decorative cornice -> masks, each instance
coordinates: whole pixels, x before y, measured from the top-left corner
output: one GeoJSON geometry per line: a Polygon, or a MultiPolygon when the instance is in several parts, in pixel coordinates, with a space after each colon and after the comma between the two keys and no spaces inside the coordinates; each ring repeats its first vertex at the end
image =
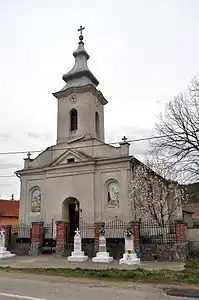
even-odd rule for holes
{"type": "Polygon", "coordinates": [[[53,166],[49,166],[49,165],[45,167],[39,168],[23,169],[16,172],[18,174],[23,176],[24,175],[35,175],[43,173],[44,176],[47,173],[45,172],[56,170],[70,169],[74,168],[74,169],[78,167],[78,168],[82,166],[87,166],[96,164],[94,160],[91,161],[76,162],[73,164],[66,164],[53,166]]]}
{"type": "Polygon", "coordinates": [[[65,97],[66,97],[72,93],[82,93],[87,92],[89,91],[93,93],[93,95],[97,97],[103,105],[107,104],[109,102],[104,98],[103,94],[92,85],[85,85],[87,86],[75,87],[71,87],[65,90],[61,90],[57,92],[53,93],[53,97],[54,96],[58,99],[65,97]]]}

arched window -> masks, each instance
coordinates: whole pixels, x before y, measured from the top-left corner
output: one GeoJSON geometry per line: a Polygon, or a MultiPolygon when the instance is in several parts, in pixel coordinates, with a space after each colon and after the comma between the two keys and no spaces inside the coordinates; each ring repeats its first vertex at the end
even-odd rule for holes
{"type": "Polygon", "coordinates": [[[31,212],[36,213],[40,213],[41,211],[41,192],[39,188],[34,188],[31,193],[31,212]]]}
{"type": "Polygon", "coordinates": [[[100,131],[99,126],[99,116],[98,112],[95,112],[95,128],[97,136],[98,138],[99,136],[100,131]]]}
{"type": "Polygon", "coordinates": [[[72,109],[70,112],[70,127],[71,131],[76,130],[77,130],[78,126],[78,114],[76,109],[72,109]]]}
{"type": "Polygon", "coordinates": [[[119,186],[118,182],[114,181],[110,181],[107,186],[107,193],[108,207],[111,208],[118,208],[119,206],[119,186]]]}

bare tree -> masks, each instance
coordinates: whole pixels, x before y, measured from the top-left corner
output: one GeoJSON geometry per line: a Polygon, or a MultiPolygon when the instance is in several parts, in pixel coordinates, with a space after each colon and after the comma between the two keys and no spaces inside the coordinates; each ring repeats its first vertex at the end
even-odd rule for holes
{"type": "Polygon", "coordinates": [[[178,175],[175,168],[169,164],[165,157],[161,156],[159,152],[156,148],[150,147],[145,156],[145,164],[148,168],[149,169],[153,170],[155,173],[166,180],[171,181],[176,181],[176,183],[178,179],[178,175]]]}
{"type": "Polygon", "coordinates": [[[160,115],[159,123],[156,124],[155,129],[156,136],[161,136],[161,138],[154,139],[154,140],[151,144],[151,148],[156,151],[161,159],[163,159],[167,168],[169,166],[175,169],[178,174],[178,178],[182,179],[183,174],[183,181],[192,182],[199,179],[199,77],[195,77],[192,81],[186,92],[180,94],[167,104],[164,113],[160,115]]]}
{"type": "Polygon", "coordinates": [[[136,212],[136,217],[142,219],[155,221],[160,227],[163,227],[178,217],[182,209],[182,204],[186,202],[185,194],[183,188],[176,182],[172,181],[168,181],[163,178],[151,170],[144,164],[141,164],[136,167],[134,171],[133,178],[129,185],[129,204],[132,212],[136,212]]]}

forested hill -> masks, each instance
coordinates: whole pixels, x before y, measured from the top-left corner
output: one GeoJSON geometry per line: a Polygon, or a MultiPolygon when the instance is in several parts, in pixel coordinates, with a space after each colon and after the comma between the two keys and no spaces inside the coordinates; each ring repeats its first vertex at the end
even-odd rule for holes
{"type": "Polygon", "coordinates": [[[185,185],[185,187],[190,196],[190,200],[194,202],[199,202],[199,182],[196,182],[196,183],[185,185]]]}

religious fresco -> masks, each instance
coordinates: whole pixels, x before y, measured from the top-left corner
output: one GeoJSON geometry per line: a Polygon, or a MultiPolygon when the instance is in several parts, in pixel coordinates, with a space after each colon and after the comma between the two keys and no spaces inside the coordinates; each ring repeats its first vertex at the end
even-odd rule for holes
{"type": "Polygon", "coordinates": [[[31,212],[36,213],[42,212],[41,211],[41,191],[38,189],[34,189],[32,193],[31,202],[31,212]]]}
{"type": "Polygon", "coordinates": [[[108,197],[108,207],[111,208],[118,208],[119,206],[119,187],[118,183],[114,182],[110,182],[108,185],[107,189],[108,197]]]}

